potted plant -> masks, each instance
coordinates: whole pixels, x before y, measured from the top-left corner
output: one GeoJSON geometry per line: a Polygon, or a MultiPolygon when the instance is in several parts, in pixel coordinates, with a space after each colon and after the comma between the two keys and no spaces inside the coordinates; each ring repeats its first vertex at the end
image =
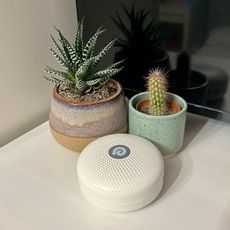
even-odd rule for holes
{"type": "Polygon", "coordinates": [[[169,87],[169,91],[177,94],[184,98],[187,102],[196,103],[200,104],[205,105],[206,101],[206,97],[208,81],[206,76],[202,73],[198,71],[194,70],[191,69],[191,59],[189,53],[185,51],[183,51],[178,55],[177,60],[177,64],[176,69],[169,71],[168,75],[169,87]]]}
{"type": "Polygon", "coordinates": [[[165,74],[161,70],[157,69],[150,72],[147,81],[148,91],[140,93],[132,97],[129,102],[129,133],[141,136],[146,138],[153,142],[160,150],[164,157],[167,157],[172,155],[179,151],[183,144],[187,105],[184,99],[174,94],[166,92],[167,82],[165,74]]]}
{"type": "Polygon", "coordinates": [[[116,17],[112,17],[113,21],[122,34],[121,38],[116,41],[115,45],[118,49],[115,55],[115,61],[125,60],[124,62],[125,66],[122,70],[118,75],[118,78],[124,87],[135,89],[141,91],[145,90],[145,82],[144,78],[148,73],[150,69],[159,67],[168,71],[170,68],[170,63],[168,54],[162,49],[163,41],[165,37],[162,32],[162,24],[151,18],[150,12],[143,9],[136,9],[134,3],[130,10],[123,6],[123,10],[126,17],[122,19],[118,12],[116,13],[116,17]]]}
{"type": "Polygon", "coordinates": [[[88,143],[101,136],[112,133],[119,132],[127,132],[127,107],[121,84],[109,77],[116,75],[121,69],[120,62],[115,63],[101,70],[97,67],[114,44],[115,39],[108,43],[98,54],[94,55],[94,51],[98,37],[105,31],[100,27],[93,36],[85,44],[83,41],[83,22],[81,22],[77,28],[75,42],[73,46],[63,35],[60,30],[56,29],[60,38],[58,43],[51,35],[56,51],[52,47],[50,49],[56,60],[67,70],[63,72],[49,67],[44,68],[44,71],[50,75],[50,77],[44,77],[55,84],[52,100],[49,121],[51,132],[58,143],[70,149],[80,152],[88,143]]]}

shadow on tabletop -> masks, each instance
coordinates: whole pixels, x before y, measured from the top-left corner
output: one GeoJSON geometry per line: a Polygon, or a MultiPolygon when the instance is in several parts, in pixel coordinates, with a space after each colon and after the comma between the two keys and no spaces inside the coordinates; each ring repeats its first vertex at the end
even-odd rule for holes
{"type": "Polygon", "coordinates": [[[185,132],[184,143],[182,148],[178,153],[171,157],[165,159],[165,165],[164,184],[162,189],[159,195],[155,201],[151,204],[149,206],[153,205],[158,202],[165,197],[177,191],[184,183],[189,177],[192,173],[192,163],[189,154],[186,154],[186,149],[198,134],[200,131],[205,125],[207,121],[207,118],[199,116],[192,114],[188,114],[187,116],[185,132]]]}

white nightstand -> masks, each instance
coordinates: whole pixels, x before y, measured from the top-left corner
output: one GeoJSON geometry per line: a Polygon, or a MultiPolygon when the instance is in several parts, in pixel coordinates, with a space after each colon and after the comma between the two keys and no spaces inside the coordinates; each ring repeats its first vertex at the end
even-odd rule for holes
{"type": "Polygon", "coordinates": [[[135,212],[121,213],[108,212],[95,207],[85,200],[79,189],[76,165],[79,155],[57,144],[52,137],[47,122],[25,134],[7,145],[0,148],[0,229],[15,230],[61,230],[65,229],[72,230],[78,229],[83,230],[137,230],[141,229],[148,230],[156,229],[199,230],[218,230],[229,229],[230,199],[230,156],[229,152],[230,124],[189,114],[186,124],[185,140],[184,146],[180,152],[174,156],[165,160],[165,173],[163,190],[155,202],[146,207],[135,212]]]}

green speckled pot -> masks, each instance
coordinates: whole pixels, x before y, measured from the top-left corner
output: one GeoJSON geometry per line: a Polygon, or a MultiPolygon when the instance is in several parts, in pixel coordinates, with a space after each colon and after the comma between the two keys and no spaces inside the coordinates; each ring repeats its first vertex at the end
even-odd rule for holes
{"type": "Polygon", "coordinates": [[[164,157],[168,157],[173,155],[179,151],[183,145],[185,124],[186,116],[187,104],[184,99],[174,94],[167,93],[169,100],[173,100],[179,104],[181,108],[180,111],[172,115],[156,116],[149,115],[138,111],[136,108],[137,103],[143,100],[148,98],[148,92],[144,92],[139,94],[138,94],[131,98],[129,102],[129,133],[132,134],[144,137],[148,139],[154,143],[159,149],[164,157]]]}

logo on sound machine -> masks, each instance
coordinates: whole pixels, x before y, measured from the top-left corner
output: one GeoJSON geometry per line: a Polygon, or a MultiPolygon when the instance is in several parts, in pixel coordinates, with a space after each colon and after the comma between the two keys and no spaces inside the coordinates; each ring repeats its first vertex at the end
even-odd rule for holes
{"type": "Polygon", "coordinates": [[[111,147],[110,147],[108,151],[109,156],[116,159],[122,159],[126,158],[130,155],[131,151],[130,148],[124,145],[115,145],[111,147]]]}

